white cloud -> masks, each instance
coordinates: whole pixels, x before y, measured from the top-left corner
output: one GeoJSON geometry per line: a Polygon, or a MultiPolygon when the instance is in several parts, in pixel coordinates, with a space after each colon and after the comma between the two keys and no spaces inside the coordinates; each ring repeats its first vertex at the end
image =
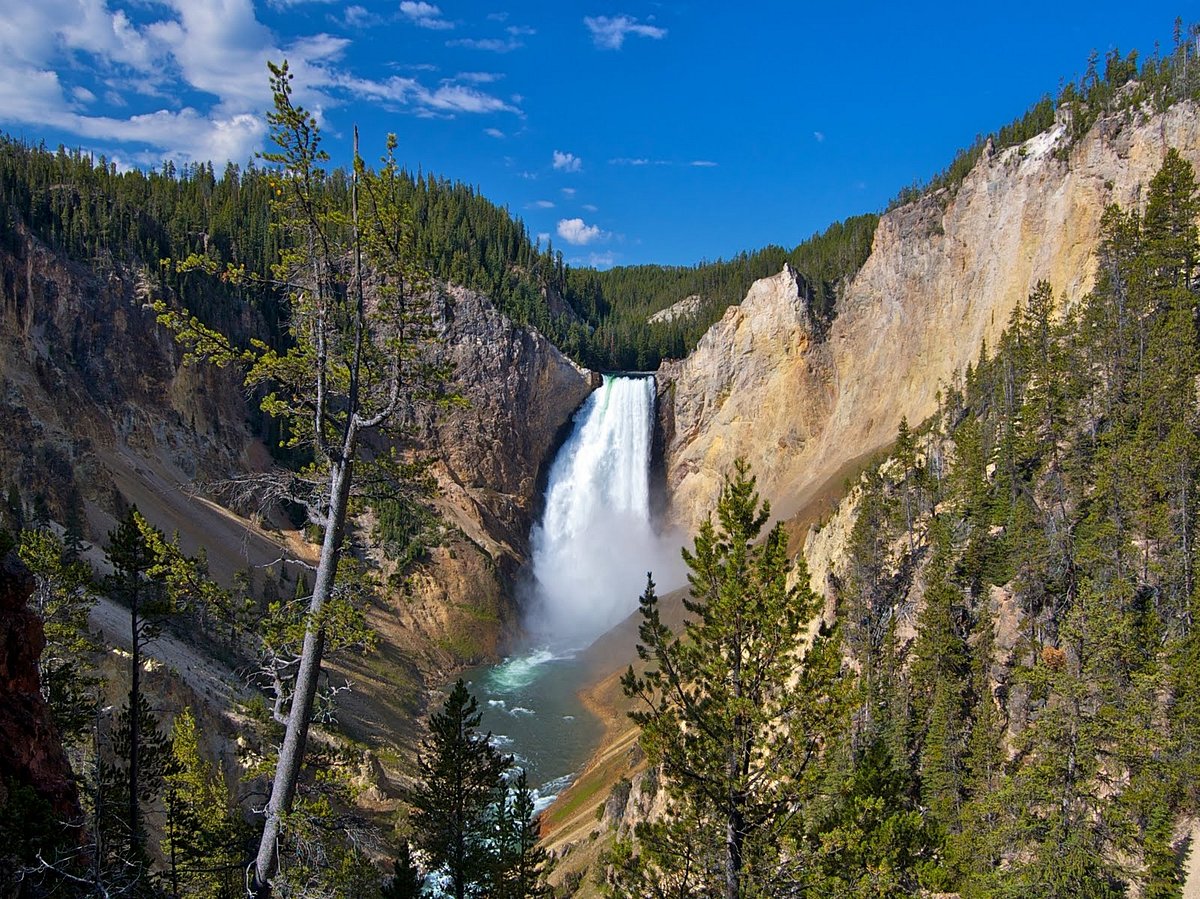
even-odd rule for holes
{"type": "Polygon", "coordinates": [[[718,163],[712,160],[700,159],[691,161],[688,165],[695,167],[717,167],[718,163]]]}
{"type": "Polygon", "coordinates": [[[588,225],[580,218],[573,218],[559,220],[556,229],[558,236],[571,245],[580,246],[586,245],[599,240],[607,239],[610,235],[595,225],[588,225]]]}
{"type": "Polygon", "coordinates": [[[484,72],[481,71],[477,72],[474,71],[470,72],[460,72],[451,80],[464,81],[479,84],[496,82],[502,79],[504,75],[500,73],[484,72]]]}
{"type": "Polygon", "coordinates": [[[452,47],[460,47],[498,53],[508,53],[524,46],[523,42],[515,38],[505,40],[493,38],[477,39],[464,38],[447,41],[445,46],[452,47]]]}
{"type": "Polygon", "coordinates": [[[635,158],[624,157],[614,158],[609,160],[609,165],[628,166],[645,166],[651,162],[648,158],[639,157],[635,158]]]}
{"type": "Polygon", "coordinates": [[[547,200],[538,200],[530,203],[529,208],[546,209],[555,208],[555,202],[547,200]]]}
{"type": "Polygon", "coordinates": [[[484,134],[495,139],[504,139],[506,136],[504,132],[497,128],[491,127],[484,129],[484,134]]]}
{"type": "Polygon", "coordinates": [[[556,149],[553,153],[552,160],[553,169],[570,173],[579,172],[582,167],[582,159],[569,152],[563,152],[556,149]]]}
{"type": "Polygon", "coordinates": [[[633,35],[657,40],[663,38],[668,34],[666,29],[640,22],[636,19],[626,15],[612,16],[584,17],[584,23],[591,33],[595,47],[616,50],[620,50],[627,35],[633,35]]]}
{"type": "Polygon", "coordinates": [[[598,211],[598,207],[593,204],[583,204],[582,208],[586,211],[594,213],[598,211]]]}
{"type": "Polygon", "coordinates": [[[468,113],[518,112],[518,110],[501,99],[468,86],[447,82],[434,89],[427,88],[415,79],[406,77],[394,76],[383,82],[344,75],[340,75],[331,83],[362,99],[390,102],[413,107],[419,112],[447,114],[468,113]]]}
{"type": "MultiPolygon", "coordinates": [[[[295,99],[322,122],[325,110],[357,97],[403,107],[419,115],[455,116],[460,114],[521,113],[514,103],[478,89],[487,79],[469,76],[428,87],[412,77],[377,81],[356,77],[347,67],[348,38],[322,33],[301,35],[282,45],[257,17],[253,0],[169,0],[138,6],[144,12],[137,23],[107,0],[40,0],[36,3],[16,3],[0,17],[0,123],[57,129],[99,144],[94,148],[121,152],[120,159],[144,163],[170,158],[180,161],[244,161],[262,146],[267,132],[263,116],[271,101],[265,62],[287,58],[295,78],[295,99]],[[104,97],[106,115],[86,114],[97,92],[104,97]],[[131,115],[116,114],[125,107],[131,115]]],[[[365,21],[366,8],[347,8],[347,21],[365,21]]],[[[436,6],[416,4],[415,14],[435,15],[436,6]]]]}
{"type": "Polygon", "coordinates": [[[381,18],[360,5],[351,5],[344,10],[342,22],[346,27],[358,29],[375,26],[381,23],[381,18]]]}
{"type": "Polygon", "coordinates": [[[537,30],[531,26],[517,25],[509,26],[505,29],[507,33],[515,37],[526,36],[531,36],[537,34],[537,30]]]}
{"type": "Polygon", "coordinates": [[[814,131],[813,136],[816,141],[820,143],[824,142],[827,136],[821,131],[814,131]]]}
{"type": "Polygon", "coordinates": [[[593,253],[589,254],[588,261],[589,265],[595,268],[607,268],[611,267],[615,264],[616,258],[613,252],[609,251],[602,253],[593,253]]]}
{"type": "Polygon", "coordinates": [[[419,27],[434,30],[448,30],[454,28],[454,23],[443,18],[439,7],[421,0],[403,0],[399,7],[401,15],[419,27]]]}
{"type": "Polygon", "coordinates": [[[560,189],[564,197],[570,198],[574,197],[576,193],[576,189],[571,187],[564,187],[560,189]]]}

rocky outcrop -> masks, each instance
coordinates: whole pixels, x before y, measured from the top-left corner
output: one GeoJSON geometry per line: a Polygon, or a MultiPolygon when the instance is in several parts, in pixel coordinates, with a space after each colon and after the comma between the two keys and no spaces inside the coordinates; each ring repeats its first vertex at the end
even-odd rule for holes
{"type": "Polygon", "coordinates": [[[31,787],[37,796],[46,801],[60,821],[74,821],[81,817],[78,795],[69,762],[39,685],[38,660],[45,643],[42,622],[26,604],[34,589],[33,578],[12,552],[0,560],[0,776],[0,811],[7,804],[9,791],[17,785],[31,787]]]}
{"type": "Polygon", "coordinates": [[[1188,101],[1159,114],[1121,115],[1099,121],[1084,138],[1069,146],[1062,124],[1018,147],[984,154],[955,193],[941,192],[885,214],[878,225],[871,255],[847,287],[827,338],[818,343],[789,270],[754,285],[741,306],[726,313],[684,362],[664,369],[674,410],[674,434],[667,449],[667,474],[675,520],[693,526],[714,503],[720,479],[738,455],[748,457],[778,515],[797,511],[811,493],[845,463],[892,441],[902,415],[916,423],[934,411],[937,391],[978,355],[982,341],[996,341],[1014,308],[1040,279],[1049,280],[1057,296],[1073,303],[1091,288],[1102,211],[1111,203],[1137,208],[1168,148],[1174,147],[1195,164],[1200,164],[1200,108],[1188,101]]]}
{"type": "MultiPolygon", "coordinates": [[[[247,428],[248,407],[234,373],[205,367],[181,367],[179,351],[148,306],[151,276],[135,269],[101,272],[63,257],[27,234],[14,253],[0,252],[0,419],[7,423],[0,433],[0,465],[21,488],[27,502],[40,493],[51,515],[61,520],[68,510],[87,506],[93,517],[93,532],[100,536],[109,526],[113,497],[128,472],[111,461],[127,451],[180,481],[204,480],[262,466],[268,454],[247,428]]],[[[239,325],[247,329],[251,324],[248,311],[239,325]]]]}
{"type": "MultiPolygon", "coordinates": [[[[536,330],[515,325],[482,294],[454,286],[439,287],[433,311],[437,360],[453,372],[451,387],[464,402],[437,414],[422,414],[417,422],[417,441],[434,460],[432,471],[439,486],[436,503],[444,521],[452,527],[440,545],[430,550],[427,562],[405,580],[403,592],[390,596],[385,612],[376,611],[373,623],[385,639],[421,660],[425,669],[448,669],[460,663],[496,657],[517,630],[519,617],[514,598],[517,575],[528,554],[527,538],[538,510],[542,468],[549,465],[573,413],[596,384],[594,374],[575,365],[536,330]]],[[[356,671],[357,681],[372,677],[369,671],[356,671]]]]}
{"type": "Polygon", "coordinates": [[[647,320],[647,324],[665,324],[680,318],[690,318],[698,312],[703,303],[703,298],[697,294],[692,294],[680,300],[668,307],[649,316],[647,320]]]}
{"type": "MultiPolygon", "coordinates": [[[[0,490],[15,480],[28,507],[40,495],[53,519],[62,522],[70,509],[85,512],[89,538],[102,541],[119,503],[131,502],[166,533],[178,533],[187,552],[205,547],[212,573],[226,582],[239,570],[264,568],[281,556],[310,557],[313,551],[284,519],[255,521],[204,496],[206,485],[273,464],[252,423],[257,413],[234,372],[181,364],[181,352],[148,305],[155,289],[152,274],[134,269],[100,269],[69,260],[26,233],[14,252],[0,252],[0,465],[7,473],[0,490]]],[[[538,503],[539,470],[552,456],[560,431],[592,387],[591,374],[575,366],[535,330],[515,326],[478,293],[439,287],[435,322],[442,360],[454,371],[454,386],[468,404],[416,421],[418,440],[434,459],[443,517],[452,527],[416,576],[390,584],[382,601],[367,610],[380,635],[379,659],[345,662],[358,688],[345,723],[380,735],[409,726],[418,707],[413,685],[426,675],[472,660],[495,656],[516,617],[512,587],[538,503]]],[[[222,329],[248,335],[262,329],[250,309],[223,311],[222,329]]]]}
{"type": "Polygon", "coordinates": [[[444,473],[442,494],[463,512],[458,524],[482,545],[523,561],[528,537],[537,510],[539,473],[550,462],[564,425],[596,385],[594,373],[578,367],[535,329],[517,326],[498,311],[487,297],[460,287],[448,287],[440,292],[435,320],[443,360],[454,373],[453,384],[467,404],[443,415],[430,426],[427,439],[444,473]]]}
{"type": "Polygon", "coordinates": [[[665,364],[659,373],[661,431],[669,437],[666,448],[668,482],[673,516],[683,524],[694,525],[708,512],[719,492],[721,479],[737,456],[745,457],[763,482],[769,482],[780,461],[801,455],[820,434],[830,415],[834,398],[833,367],[826,348],[815,339],[815,325],[802,280],[789,265],[779,275],[754,282],[741,305],[728,308],[723,318],[704,335],[694,352],[683,362],[665,364]]]}

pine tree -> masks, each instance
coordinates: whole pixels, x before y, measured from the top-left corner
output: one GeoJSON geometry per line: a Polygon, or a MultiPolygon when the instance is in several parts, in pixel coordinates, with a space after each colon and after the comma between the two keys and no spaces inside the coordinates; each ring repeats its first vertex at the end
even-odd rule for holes
{"type": "Polygon", "coordinates": [[[400,844],[398,853],[393,866],[393,875],[384,884],[381,889],[381,899],[420,899],[424,892],[424,877],[420,874],[412,857],[411,844],[405,839],[400,844]]]}
{"type": "Polygon", "coordinates": [[[142,837],[140,802],[143,791],[141,750],[145,741],[140,731],[145,716],[135,711],[142,709],[145,703],[140,691],[141,653],[144,645],[157,634],[159,620],[171,611],[162,580],[152,575],[158,560],[145,535],[149,527],[135,507],[131,507],[109,536],[106,554],[114,570],[108,584],[110,592],[128,604],[130,612],[130,643],[131,649],[129,698],[126,708],[127,735],[123,735],[122,743],[128,754],[125,758],[125,775],[128,787],[127,826],[130,840],[136,855],[140,852],[142,837]]]}
{"type": "MultiPolygon", "coordinates": [[[[396,138],[389,135],[384,163],[378,172],[367,168],[358,152],[356,136],[350,179],[329,176],[316,118],[293,101],[292,75],[286,63],[270,66],[274,108],[267,118],[275,150],[262,157],[275,168],[270,173],[272,226],[282,245],[269,282],[286,290],[288,316],[283,350],[256,339],[244,348],[231,335],[207,325],[188,310],[156,304],[160,319],[187,348],[187,358],[240,367],[247,388],[265,390],[262,411],[287,423],[290,448],[310,450],[314,460],[301,477],[291,476],[312,523],[324,533],[288,709],[288,721],[277,761],[253,878],[256,899],[267,899],[277,871],[281,829],[295,799],[317,700],[327,635],[327,608],[337,585],[356,470],[374,463],[390,463],[391,453],[363,453],[364,443],[412,418],[405,411],[442,402],[445,370],[430,360],[429,278],[417,260],[416,236],[402,194],[404,180],[395,161],[396,138]]],[[[194,255],[176,263],[177,273],[202,272],[236,284],[249,283],[245,268],[194,255]]]]}
{"type": "Polygon", "coordinates": [[[545,881],[552,863],[545,849],[539,846],[539,822],[534,810],[533,792],[529,787],[525,770],[521,770],[514,783],[510,785],[507,796],[498,803],[498,823],[496,875],[491,894],[497,899],[546,899],[554,894],[545,881]]]}
{"type": "Polygon", "coordinates": [[[476,701],[460,678],[450,692],[441,710],[430,717],[430,735],[418,756],[418,781],[406,797],[413,810],[411,818],[417,842],[436,868],[444,870],[450,880],[450,893],[457,899],[483,895],[495,868],[494,851],[495,808],[504,801],[505,788],[504,775],[512,759],[497,752],[490,742],[491,735],[478,733],[481,716],[476,701]]]}
{"type": "Polygon", "coordinates": [[[233,810],[222,772],[209,764],[202,754],[197,724],[189,709],[185,709],[175,719],[172,730],[171,749],[174,760],[173,768],[165,777],[167,815],[166,834],[161,847],[168,866],[167,875],[173,895],[199,899],[236,899],[244,894],[242,879],[245,850],[249,829],[240,815],[233,810]]]}
{"type": "Polygon", "coordinates": [[[944,521],[935,520],[931,531],[932,555],[925,574],[924,606],[918,618],[911,673],[915,731],[922,735],[918,758],[922,797],[933,818],[947,831],[957,830],[965,773],[970,664],[966,635],[966,619],[962,593],[950,582],[951,552],[950,534],[944,521]]]}
{"type": "Polygon", "coordinates": [[[785,530],[778,524],[759,542],[770,508],[760,501],[746,462],[739,460],[724,486],[716,510],[717,524],[706,520],[684,558],[689,568],[688,620],[682,637],[674,638],[662,622],[652,579],[642,597],[639,655],[649,666],[640,677],[631,667],[621,680],[625,693],[642,707],[632,713],[651,763],[661,765],[670,800],[668,819],[637,829],[641,856],[617,891],[648,880],[669,880],[688,890],[735,898],[771,891],[796,876],[796,857],[781,852],[794,837],[795,815],[815,777],[821,750],[838,721],[840,655],[836,636],[815,624],[821,603],[810,587],[806,564],[789,562],[785,530]]]}

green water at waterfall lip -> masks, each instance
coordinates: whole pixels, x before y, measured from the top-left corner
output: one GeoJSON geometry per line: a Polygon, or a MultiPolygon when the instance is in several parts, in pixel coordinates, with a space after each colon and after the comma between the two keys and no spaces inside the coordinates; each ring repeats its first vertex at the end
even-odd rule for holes
{"type": "Polygon", "coordinates": [[[481,730],[492,732],[494,744],[499,751],[514,756],[514,764],[527,770],[530,785],[536,789],[538,809],[543,808],[577,776],[597,746],[602,735],[602,725],[582,704],[576,694],[588,681],[588,672],[572,653],[555,654],[545,648],[510,657],[499,664],[470,668],[461,675],[479,704],[482,715],[481,730]]]}

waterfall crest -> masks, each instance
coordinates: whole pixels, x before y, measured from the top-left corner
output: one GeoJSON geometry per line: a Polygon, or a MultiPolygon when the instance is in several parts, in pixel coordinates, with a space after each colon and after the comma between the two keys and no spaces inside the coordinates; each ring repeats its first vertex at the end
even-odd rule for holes
{"type": "Polygon", "coordinates": [[[581,648],[635,610],[648,571],[654,570],[657,584],[674,584],[682,569],[677,542],[656,535],[651,521],[649,476],[654,416],[655,384],[652,377],[605,376],[603,386],[592,393],[575,415],[574,431],[557,455],[550,472],[542,521],[531,531],[533,595],[527,611],[527,631],[561,649],[581,648]]]}

